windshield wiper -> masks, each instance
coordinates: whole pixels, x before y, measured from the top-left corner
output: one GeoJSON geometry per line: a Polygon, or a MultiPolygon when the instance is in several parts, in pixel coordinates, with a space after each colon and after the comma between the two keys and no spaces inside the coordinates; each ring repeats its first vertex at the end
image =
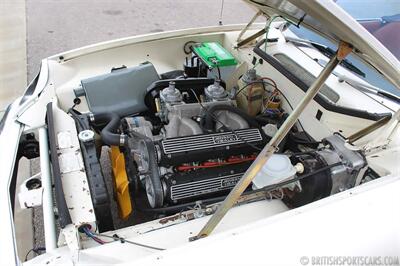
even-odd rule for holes
{"type": "Polygon", "coordinates": [[[358,81],[344,75],[334,72],[334,73],[338,78],[340,83],[341,82],[345,82],[347,83],[356,89],[375,94],[379,96],[383,96],[387,98],[396,102],[400,103],[400,97],[385,91],[383,91],[377,87],[374,86],[369,84],[362,83],[358,81]]]}
{"type": "MultiPolygon", "coordinates": [[[[305,44],[309,47],[312,46],[324,55],[330,59],[331,58],[336,54],[336,51],[335,51],[329,47],[326,46],[318,43],[303,39],[294,38],[290,37],[285,37],[287,42],[291,42],[297,44],[305,44]]],[[[349,60],[345,59],[341,61],[340,65],[350,71],[360,76],[365,78],[366,74],[361,70],[357,67],[352,64],[349,60]]]]}

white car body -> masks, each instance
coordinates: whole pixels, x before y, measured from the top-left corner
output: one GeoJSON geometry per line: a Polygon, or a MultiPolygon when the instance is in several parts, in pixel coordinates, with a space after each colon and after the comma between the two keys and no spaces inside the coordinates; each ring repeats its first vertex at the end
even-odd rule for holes
{"type": "MultiPolygon", "coordinates": [[[[380,178],[301,207],[289,210],[280,200],[254,202],[233,208],[212,236],[192,242],[187,240],[202,228],[210,216],[187,221],[174,220],[166,227],[157,220],[114,231],[128,240],[167,249],[162,251],[153,250],[117,241],[103,245],[98,245],[86,239],[80,239],[74,226],[67,228],[57,237],[54,220],[45,219],[46,253],[31,260],[23,265],[117,265],[300,265],[302,257],[327,256],[400,256],[400,193],[400,134],[399,129],[400,105],[393,101],[354,89],[348,83],[340,83],[333,75],[325,82],[341,96],[337,105],[366,111],[370,113],[392,113],[392,118],[386,125],[364,138],[357,145],[363,149],[369,166],[381,176],[380,178]]],[[[10,105],[0,132],[0,189],[0,209],[3,215],[0,229],[2,265],[19,265],[14,222],[9,189],[14,170],[20,137],[24,133],[40,131],[42,151],[47,149],[45,128],[46,105],[53,101],[56,115],[63,122],[56,125],[62,132],[76,133],[74,122],[62,110],[68,110],[74,97],[73,91],[82,79],[108,72],[112,67],[122,65],[133,66],[145,61],[151,61],[160,73],[181,67],[184,55],[180,48],[187,41],[220,41],[241,62],[251,63],[254,56],[253,45],[234,50],[236,39],[244,24],[191,29],[143,35],[110,41],[81,48],[43,59],[39,77],[30,96],[23,96],[10,105]]],[[[400,63],[393,55],[349,15],[331,1],[315,0],[266,1],[262,3],[272,3],[269,8],[252,3],[267,15],[280,14],[290,17],[291,13],[283,13],[295,5],[320,22],[323,27],[332,31],[326,35],[350,43],[359,51],[359,55],[378,70],[400,90],[400,63]]],[[[346,137],[372,123],[367,119],[329,111],[313,100],[299,118],[303,125],[316,141],[339,130],[346,137]],[[318,110],[322,110],[324,114],[322,121],[312,120],[318,110]]],[[[285,53],[298,62],[308,62],[307,69],[317,77],[323,68],[309,57],[318,57],[328,60],[314,50],[305,48],[301,50],[285,40],[279,29],[271,28],[270,36],[280,38],[275,46],[268,47],[267,52],[272,54],[285,53]]],[[[80,220],[96,223],[96,216],[88,210],[92,208],[89,194],[81,193],[73,187],[78,179],[71,180],[64,176],[63,185],[68,205],[80,209],[70,213],[73,222],[80,220]]],[[[287,79],[271,66],[261,65],[258,72],[273,77],[294,106],[298,105],[305,92],[285,87],[287,79]]],[[[52,208],[51,184],[44,181],[49,162],[44,154],[41,159],[44,211],[52,208]]],[[[255,24],[248,29],[251,34],[259,30],[265,25],[255,24]]],[[[87,105],[83,103],[76,108],[81,112],[88,112],[87,105]]],[[[73,175],[84,182],[86,175],[73,175]]],[[[337,72],[346,72],[343,68],[338,67],[337,72]]],[[[345,73],[356,80],[356,75],[345,73]]],[[[73,146],[77,140],[75,135],[73,146]]]]}

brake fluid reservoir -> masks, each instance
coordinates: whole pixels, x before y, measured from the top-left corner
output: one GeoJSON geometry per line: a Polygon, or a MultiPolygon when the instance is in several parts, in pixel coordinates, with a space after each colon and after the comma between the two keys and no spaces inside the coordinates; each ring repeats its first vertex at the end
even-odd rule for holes
{"type": "Polygon", "coordinates": [[[262,82],[255,82],[260,78],[256,73],[256,69],[249,69],[238,81],[238,95],[236,96],[236,100],[239,108],[240,108],[250,115],[253,116],[257,115],[261,111],[263,99],[264,92],[264,88],[262,82]]]}
{"type": "Polygon", "coordinates": [[[270,185],[278,183],[289,179],[293,177],[296,173],[296,168],[292,164],[288,156],[280,154],[273,154],[267,162],[263,166],[257,174],[253,180],[253,189],[260,189],[270,185]]]}

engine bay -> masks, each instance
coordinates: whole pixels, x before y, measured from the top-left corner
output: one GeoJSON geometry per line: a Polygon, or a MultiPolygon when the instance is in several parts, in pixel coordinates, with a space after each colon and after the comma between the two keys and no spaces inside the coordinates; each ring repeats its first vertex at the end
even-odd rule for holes
{"type": "Polygon", "coordinates": [[[309,250],[320,250],[324,255],[339,248],[343,253],[373,250],[387,252],[386,244],[396,242],[396,216],[390,203],[399,185],[399,99],[389,91],[398,87],[393,58],[332,3],[313,5],[299,4],[307,10],[289,8],[274,14],[274,4],[251,1],[259,10],[247,25],[225,25],[160,32],[122,38],[62,52],[42,60],[39,73],[31,82],[23,95],[9,106],[0,122],[4,192],[3,209],[6,214],[3,230],[5,252],[26,261],[26,265],[41,264],[164,264],[216,264],[282,263],[282,259],[292,257],[294,263],[309,250]],[[196,260],[199,251],[208,255],[196,260]],[[370,224],[381,226],[370,231],[370,224]],[[262,238],[264,245],[253,245],[262,238]],[[266,16],[266,24],[258,23],[266,16]],[[335,249],[334,243],[344,244],[335,249]]]}
{"type": "MultiPolygon", "coordinates": [[[[111,72],[82,80],[80,87],[74,90],[75,95],[74,106],[67,111],[75,121],[98,227],[100,232],[116,229],[110,210],[111,201],[115,201],[118,207],[119,219],[127,221],[132,225],[186,210],[200,204],[209,204],[222,201],[284,122],[291,110],[284,110],[282,102],[289,102],[281,92],[272,78],[259,76],[254,66],[248,69],[230,86],[237,75],[238,61],[217,42],[188,42],[183,49],[188,51],[182,69],[159,74],[150,61],[131,67],[114,67],[111,72]],[[107,177],[103,174],[100,161],[101,156],[107,156],[112,170],[113,192],[107,191],[107,177]],[[80,104],[83,96],[91,112],[81,113],[74,108],[80,104]]],[[[263,167],[245,192],[268,190],[269,197],[281,199],[289,208],[295,208],[353,187],[364,178],[368,166],[362,153],[347,148],[345,139],[338,132],[319,141],[312,139],[299,121],[281,143],[278,150],[263,167]]]]}

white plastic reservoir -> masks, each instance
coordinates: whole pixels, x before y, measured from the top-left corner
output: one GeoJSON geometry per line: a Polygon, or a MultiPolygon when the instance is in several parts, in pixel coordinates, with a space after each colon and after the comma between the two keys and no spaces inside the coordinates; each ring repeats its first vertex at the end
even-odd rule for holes
{"type": "Polygon", "coordinates": [[[255,177],[253,180],[253,189],[260,189],[267,186],[284,181],[293,177],[296,173],[296,168],[292,165],[290,160],[288,156],[280,154],[273,154],[270,158],[264,165],[259,173],[255,177]]]}

